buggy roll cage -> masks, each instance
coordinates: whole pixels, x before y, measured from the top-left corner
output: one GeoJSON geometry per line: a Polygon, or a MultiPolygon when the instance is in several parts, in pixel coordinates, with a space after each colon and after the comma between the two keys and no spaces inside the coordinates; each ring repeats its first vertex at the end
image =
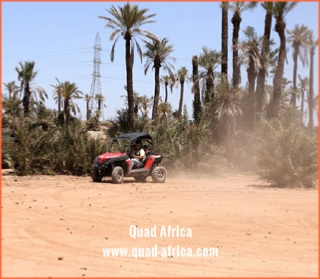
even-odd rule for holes
{"type": "Polygon", "coordinates": [[[153,143],[152,138],[149,134],[141,133],[129,133],[125,134],[122,134],[114,138],[109,145],[108,150],[109,153],[111,150],[112,145],[120,140],[130,140],[130,144],[126,144],[123,151],[124,153],[128,147],[133,144],[136,140],[140,139],[141,140],[145,140],[149,145],[150,143],[150,148],[148,149],[152,150],[153,148],[153,143]]]}

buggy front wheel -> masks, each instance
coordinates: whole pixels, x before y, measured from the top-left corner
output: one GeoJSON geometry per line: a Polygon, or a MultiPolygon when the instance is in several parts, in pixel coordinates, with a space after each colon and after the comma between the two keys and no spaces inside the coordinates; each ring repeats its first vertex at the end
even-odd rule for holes
{"type": "Polygon", "coordinates": [[[93,167],[91,171],[91,177],[94,182],[101,182],[102,178],[102,177],[99,173],[98,169],[95,167],[93,167]]]}
{"type": "Polygon", "coordinates": [[[112,182],[117,184],[121,184],[123,180],[124,175],[124,171],[123,170],[120,166],[116,166],[113,170],[111,175],[112,179],[112,182]]]}
{"type": "Polygon", "coordinates": [[[156,183],[164,183],[166,179],[167,173],[166,169],[165,168],[161,166],[156,166],[158,167],[155,167],[151,174],[153,182],[156,183]]]}

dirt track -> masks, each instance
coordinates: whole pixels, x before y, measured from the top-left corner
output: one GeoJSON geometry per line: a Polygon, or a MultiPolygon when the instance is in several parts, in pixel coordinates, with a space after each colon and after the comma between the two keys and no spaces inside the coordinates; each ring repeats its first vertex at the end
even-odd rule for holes
{"type": "Polygon", "coordinates": [[[52,176],[18,177],[3,175],[2,180],[2,253],[2,277],[55,277],[59,276],[74,277],[107,277],[116,276],[155,277],[184,276],[209,277],[274,276],[305,277],[318,276],[318,190],[288,190],[267,188],[267,184],[252,176],[235,176],[228,178],[206,179],[200,180],[181,178],[169,178],[165,184],[153,184],[150,179],[145,183],[135,183],[129,179],[119,186],[106,181],[96,184],[88,177],[52,176]],[[160,247],[175,246],[195,249],[207,247],[218,247],[219,253],[218,257],[163,257],[145,258],[103,257],[102,248],[113,247],[152,247],[156,244],[160,247]],[[184,228],[192,229],[192,238],[173,237],[169,238],[159,237],[161,225],[184,228]],[[140,228],[157,228],[157,236],[153,238],[143,237],[135,239],[129,236],[129,228],[132,224],[140,228]]]}

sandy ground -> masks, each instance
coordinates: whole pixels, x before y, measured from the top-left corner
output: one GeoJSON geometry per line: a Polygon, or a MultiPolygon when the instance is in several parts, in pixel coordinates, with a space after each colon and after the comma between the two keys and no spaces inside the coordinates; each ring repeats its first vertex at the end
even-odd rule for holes
{"type": "Polygon", "coordinates": [[[165,184],[153,184],[150,177],[146,183],[135,183],[130,178],[120,185],[115,185],[106,180],[101,183],[92,183],[90,177],[50,176],[17,177],[10,175],[2,175],[2,277],[55,277],[59,276],[76,277],[147,277],[191,276],[198,277],[242,277],[275,276],[304,277],[318,277],[318,190],[287,190],[270,188],[256,177],[240,175],[226,178],[206,179],[169,178],[165,184]],[[129,257],[104,257],[102,248],[119,247],[128,248],[133,253],[132,248],[153,248],[156,244],[159,251],[170,246],[177,248],[192,248],[193,253],[199,248],[218,248],[218,256],[208,257],[180,257],[171,253],[165,256],[135,258],[129,257]],[[192,230],[192,237],[159,237],[162,226],[168,231],[170,226],[192,230]],[[139,237],[135,239],[128,234],[131,225],[147,234],[152,232],[146,228],[156,228],[156,237],[139,237]]]}

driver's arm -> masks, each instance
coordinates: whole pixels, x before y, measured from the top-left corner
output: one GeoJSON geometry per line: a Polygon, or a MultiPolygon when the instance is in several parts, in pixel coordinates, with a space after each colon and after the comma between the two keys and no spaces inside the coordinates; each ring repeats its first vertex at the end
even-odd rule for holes
{"type": "Polygon", "coordinates": [[[145,154],[143,149],[141,149],[140,152],[140,156],[134,154],[133,157],[134,158],[138,158],[136,159],[142,160],[144,158],[145,154]]]}
{"type": "Polygon", "coordinates": [[[145,156],[138,156],[134,154],[133,153],[132,157],[135,158],[142,160],[144,157],[145,156]]]}

